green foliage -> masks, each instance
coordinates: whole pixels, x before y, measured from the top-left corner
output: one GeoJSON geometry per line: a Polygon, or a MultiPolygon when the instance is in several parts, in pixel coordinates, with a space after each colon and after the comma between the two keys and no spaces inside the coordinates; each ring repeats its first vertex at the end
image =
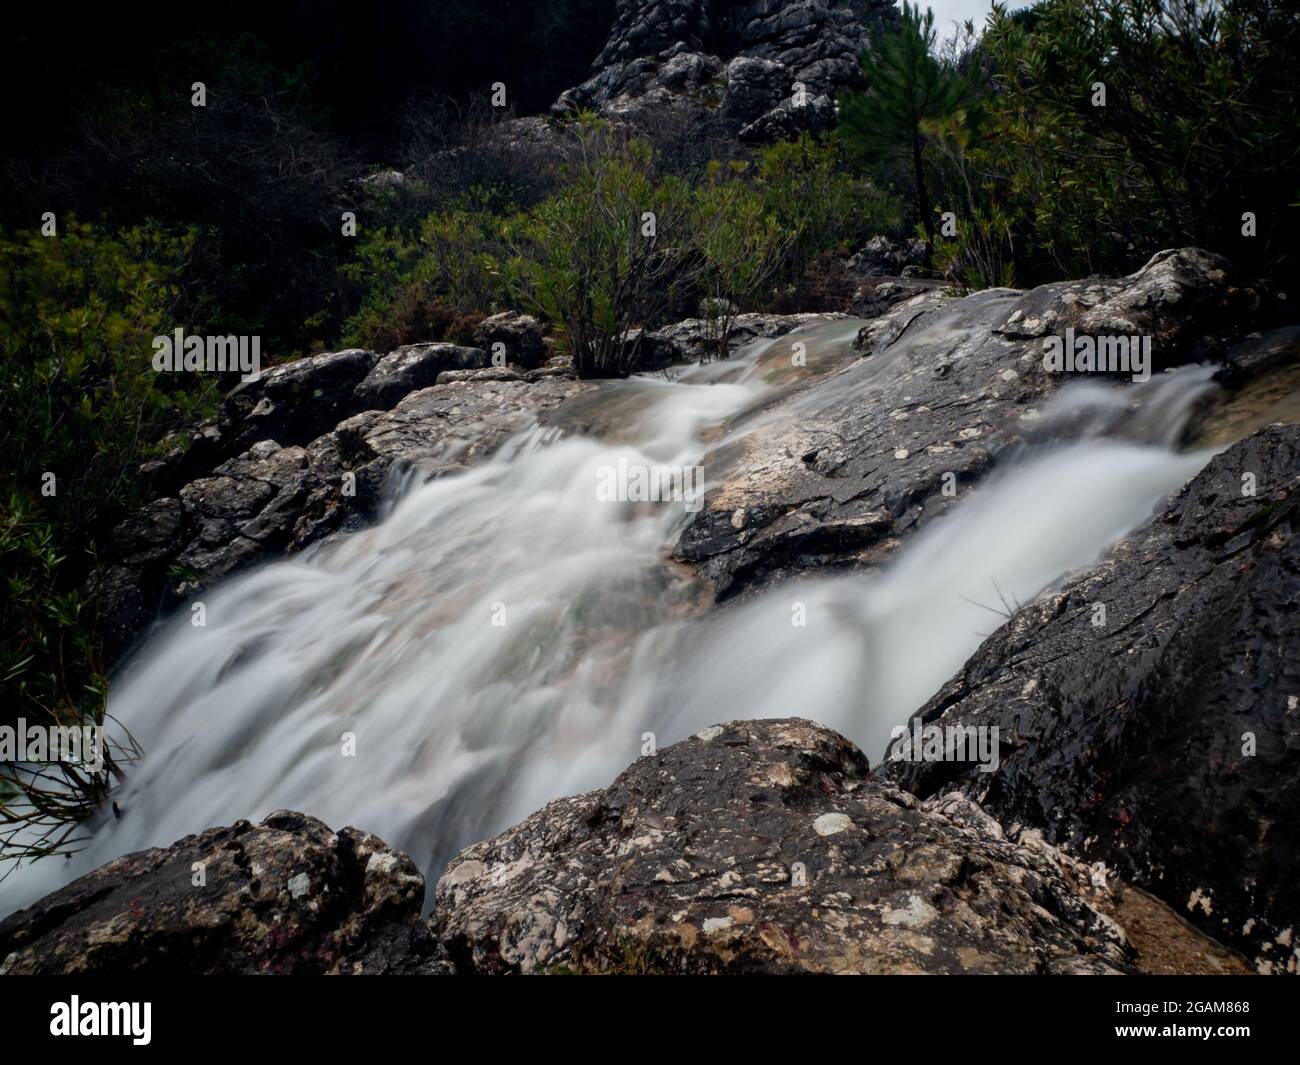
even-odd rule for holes
{"type": "Polygon", "coordinates": [[[589,117],[578,122],[573,162],[562,168],[560,188],[525,211],[511,212],[491,192],[475,187],[454,208],[434,210],[419,221],[374,229],[361,236],[356,260],[341,271],[360,308],[346,323],[346,342],[384,350],[419,340],[468,340],[469,324],[509,303],[525,306],[554,326],[582,376],[620,376],[632,371],[639,354],[624,336],[635,323],[656,323],[668,313],[705,300],[718,353],[723,355],[737,311],[766,308],[797,289],[816,255],[845,253],[873,233],[898,229],[900,213],[896,203],[869,183],[844,171],[836,143],[805,136],[762,149],[754,162],[711,163],[693,184],[667,169],[648,143],[617,137],[602,123],[589,117]]]}
{"type": "Polygon", "coordinates": [[[506,293],[499,266],[506,250],[507,219],[482,209],[473,208],[434,212],[423,219],[412,234],[385,227],[365,233],[359,243],[357,261],[341,268],[345,282],[366,293],[360,308],[345,324],[345,341],[385,352],[406,343],[445,339],[468,342],[463,323],[496,310],[506,293]]]}
{"type": "Polygon", "coordinates": [[[768,208],[769,199],[741,179],[744,164],[734,163],[729,167],[714,163],[694,197],[692,229],[701,257],[699,284],[707,297],[704,306],[709,323],[709,335],[718,357],[727,357],[732,327],[742,306],[752,306],[771,286],[799,244],[805,220],[799,220],[793,228],[786,228],[768,208]]]}
{"type": "Polygon", "coordinates": [[[1276,276],[1295,271],[1297,165],[1300,161],[1300,129],[1296,124],[1295,56],[1300,53],[1300,21],[1271,0],[1044,0],[1028,19],[997,7],[979,49],[990,79],[977,124],[934,131],[943,157],[945,202],[963,204],[961,247],[947,250],[943,266],[956,277],[991,285],[1013,268],[1016,276],[1032,280],[1130,271],[1160,248],[1193,243],[1225,255],[1240,268],[1276,276]],[[1243,212],[1254,213],[1258,236],[1243,236],[1243,212]]]}
{"type": "Polygon", "coordinates": [[[794,140],[778,142],[761,150],[757,164],[757,187],[763,203],[783,231],[795,237],[787,265],[787,275],[796,279],[818,253],[848,253],[870,236],[896,230],[900,224],[899,204],[876,186],[847,172],[841,159],[840,143],[832,138],[819,141],[805,133],[794,140]]]}
{"type": "Polygon", "coordinates": [[[676,177],[656,177],[651,148],[642,141],[611,142],[603,125],[588,122],[581,134],[581,155],[565,188],[515,223],[507,274],[514,296],[555,325],[580,377],[624,376],[633,368],[638,353],[624,336],[635,321],[653,321],[683,287],[691,284],[700,266],[690,227],[692,205],[689,186],[676,177]]]}
{"type": "Polygon", "coordinates": [[[839,128],[851,160],[861,165],[879,167],[887,178],[904,185],[910,182],[916,213],[925,232],[928,256],[934,242],[934,223],[926,154],[932,136],[929,124],[947,119],[971,106],[976,98],[976,82],[956,64],[942,61],[935,55],[936,36],[933,13],[927,10],[924,16],[905,0],[897,27],[882,29],[861,61],[869,86],[868,92],[845,94],[841,100],[839,128]]]}
{"type": "Polygon", "coordinates": [[[140,498],[136,469],[166,431],[190,423],[212,408],[217,383],[183,374],[161,376],[152,369],[153,337],[181,325],[172,318],[194,242],[193,234],[169,235],[153,228],[132,228],[113,234],[97,233],[91,226],[67,218],[53,237],[23,231],[0,243],[0,349],[4,354],[0,410],[0,451],[7,465],[6,492],[0,510],[0,565],[5,575],[0,644],[0,699],[6,715],[24,715],[35,724],[102,723],[103,679],[93,616],[81,591],[92,568],[95,541],[140,498]]]}

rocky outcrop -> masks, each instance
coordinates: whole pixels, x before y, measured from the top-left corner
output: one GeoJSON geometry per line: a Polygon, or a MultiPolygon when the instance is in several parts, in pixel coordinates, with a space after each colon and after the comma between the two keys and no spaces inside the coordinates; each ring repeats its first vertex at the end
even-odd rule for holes
{"type": "Polygon", "coordinates": [[[245,821],[190,836],[166,848],[154,848],[118,858],[0,922],[0,973],[76,975],[165,974],[412,974],[450,971],[420,914],[425,882],[412,861],[372,835],[347,827],[335,833],[319,821],[297,813],[279,811],[255,826],[245,821]]]}
{"type": "Polygon", "coordinates": [[[480,347],[468,347],[447,343],[430,343],[403,346],[379,360],[354,390],[357,408],[365,410],[387,410],[411,392],[436,384],[441,373],[448,371],[482,369],[489,365],[489,354],[480,347]]]}
{"type": "Polygon", "coordinates": [[[461,852],[436,885],[435,930],[460,971],[491,973],[544,971],[706,973],[1107,973],[1128,969],[1123,932],[1087,902],[1087,877],[1047,846],[1015,843],[973,803],[961,797],[921,804],[904,792],[867,781],[864,755],[836,732],[793,719],[721,725],[636,762],[607,789],[554,802],[511,830],[461,852]]]}
{"type": "Polygon", "coordinates": [[[425,883],[411,860],[373,836],[349,827],[336,832],[303,813],[278,812],[256,826],[244,821],[116,859],[0,922],[0,974],[405,974],[595,972],[742,973],[1006,973],[1243,972],[1244,962],[1194,930],[1155,899],[1122,883],[1110,883],[1030,830],[1006,831],[969,798],[954,794],[926,801],[868,778],[866,757],[836,732],[795,719],[739,722],[715,727],[633,764],[609,788],[552,803],[519,825],[460,854],[439,882],[433,916],[419,916],[425,883]]]}
{"type": "Polygon", "coordinates": [[[553,110],[562,113],[585,108],[633,121],[687,100],[703,112],[722,116],[730,131],[747,140],[767,141],[828,127],[834,120],[834,96],[839,89],[863,87],[859,58],[876,27],[892,24],[898,14],[891,0],[793,0],[779,4],[763,2],[732,4],[714,0],[620,0],[615,25],[588,81],[562,94],[553,110]]]}
{"type": "Polygon", "coordinates": [[[1295,937],[1300,918],[1300,559],[1300,425],[1267,428],[1218,455],[1145,529],[1119,544],[1102,563],[1011,618],[917,715],[928,726],[998,726],[1002,749],[1000,770],[986,775],[961,762],[901,761],[886,763],[881,775],[925,797],[953,789],[977,800],[1003,821],[1039,826],[1051,840],[1151,891],[1215,938],[1243,949],[1261,972],[1296,972],[1300,954],[1295,937]]]}
{"type": "Polygon", "coordinates": [[[681,536],[674,553],[712,579],[718,600],[813,569],[877,566],[910,533],[942,513],[993,467],[1000,455],[1040,429],[1043,401],[1072,374],[1050,372],[1043,367],[1043,338],[1073,327],[1078,333],[1152,336],[1154,372],[1197,358],[1223,357],[1229,338],[1240,334],[1259,300],[1254,291],[1236,286],[1225,261],[1194,248],[1160,253],[1128,278],[1050,284],[1027,292],[994,288],[959,299],[931,290],[906,299],[863,327],[857,341],[863,360],[817,380],[788,407],[797,414],[762,418],[750,432],[705,459],[715,487],[681,536]]]}

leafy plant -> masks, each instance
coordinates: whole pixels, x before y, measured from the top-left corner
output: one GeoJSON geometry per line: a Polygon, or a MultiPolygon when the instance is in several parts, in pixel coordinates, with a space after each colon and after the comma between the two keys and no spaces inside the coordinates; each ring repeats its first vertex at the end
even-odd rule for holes
{"type": "MultiPolygon", "coordinates": [[[[0,242],[0,349],[5,353],[0,401],[0,454],[5,455],[7,493],[0,504],[0,560],[5,576],[0,643],[0,721],[24,717],[31,725],[104,725],[104,669],[93,614],[82,588],[94,567],[95,542],[140,498],[139,463],[155,452],[151,441],[212,411],[218,384],[210,377],[154,372],[152,338],[179,325],[173,317],[194,243],[193,233],[169,234],[155,228],[132,228],[108,235],[68,217],[52,236],[26,230],[0,242]]],[[[95,776],[61,762],[33,774],[6,765],[0,772],[17,798],[6,802],[0,826],[39,828],[57,834],[93,810],[105,792],[113,759],[95,776]]]]}
{"type": "Polygon", "coordinates": [[[656,178],[652,150],[644,141],[613,141],[603,124],[587,120],[580,133],[581,153],[564,190],[534,208],[514,226],[508,278],[516,298],[556,325],[581,377],[625,376],[634,366],[638,354],[626,335],[633,322],[654,320],[698,274],[699,258],[690,232],[691,200],[689,187],[675,177],[656,178]]]}

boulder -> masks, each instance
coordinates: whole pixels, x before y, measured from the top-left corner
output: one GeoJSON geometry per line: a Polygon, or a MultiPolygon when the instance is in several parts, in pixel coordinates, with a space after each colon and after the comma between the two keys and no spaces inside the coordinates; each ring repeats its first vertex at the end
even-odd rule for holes
{"type": "Polygon", "coordinates": [[[513,311],[506,311],[488,317],[476,327],[474,335],[475,343],[487,352],[495,353],[494,345],[499,343],[504,345],[505,366],[530,370],[540,367],[547,357],[542,328],[535,317],[513,311]]]}
{"type": "Polygon", "coordinates": [[[923,265],[925,245],[920,239],[894,240],[884,236],[875,236],[859,250],[847,259],[845,265],[848,270],[861,277],[901,277],[907,268],[923,265]]]}
{"type": "Polygon", "coordinates": [[[241,450],[260,440],[271,439],[284,446],[307,443],[359,408],[353,391],[381,358],[376,352],[360,349],[348,349],[303,358],[273,368],[252,379],[243,382],[229,393],[223,403],[223,417],[231,429],[227,449],[241,450]]]}
{"type": "MultiPolygon", "coordinates": [[[[734,320],[729,341],[729,350],[733,351],[757,339],[783,336],[800,326],[816,322],[847,318],[844,314],[836,312],[777,314],[745,312],[738,315],[734,320]]],[[[715,357],[714,343],[710,338],[712,325],[706,318],[690,318],[664,327],[648,336],[655,339],[657,344],[668,346],[677,358],[694,359],[715,357]]]]}
{"type": "Polygon", "coordinates": [[[461,346],[449,343],[426,343],[403,346],[380,359],[354,390],[360,408],[387,410],[411,392],[433,385],[442,371],[479,369],[489,365],[488,353],[480,348],[461,346]]]}
{"type": "Polygon", "coordinates": [[[1086,335],[1150,336],[1162,369],[1184,362],[1223,358],[1231,341],[1241,335],[1243,323],[1260,308],[1264,298],[1258,290],[1240,283],[1227,259],[1196,248],[1161,250],[1135,273],[1123,278],[1065,282],[1044,285],[1029,292],[996,330],[1010,339],[1035,339],[1062,334],[1067,327],[1086,335]]]}
{"type": "Polygon", "coordinates": [[[186,837],[170,846],[130,854],[102,866],[0,922],[0,973],[49,975],[364,974],[424,974],[450,971],[420,914],[425,882],[412,861],[373,835],[347,827],[336,833],[315,818],[282,810],[255,826],[245,821],[186,837]]]}
{"type": "Polygon", "coordinates": [[[902,791],[868,781],[865,757],[839,734],[805,720],[740,721],[715,727],[636,762],[607,789],[553,802],[513,829],[461,852],[437,883],[433,925],[459,972],[484,973],[534,972],[783,973],[1121,973],[1130,969],[1123,932],[1088,901],[1087,877],[1048,847],[1018,845],[972,802],[959,796],[922,804],[902,791]]]}
{"type": "Polygon", "coordinates": [[[880,777],[928,797],[955,790],[976,800],[1004,822],[1037,826],[1046,838],[1152,892],[1214,938],[1243,950],[1260,972],[1296,972],[1300,957],[1300,718],[1300,425],[1276,426],[1249,437],[1217,456],[1147,527],[1119,544],[1101,563],[1015,614],[917,714],[926,726],[998,726],[1002,748],[1000,769],[986,775],[961,762],[891,760],[879,770],[880,777]]]}

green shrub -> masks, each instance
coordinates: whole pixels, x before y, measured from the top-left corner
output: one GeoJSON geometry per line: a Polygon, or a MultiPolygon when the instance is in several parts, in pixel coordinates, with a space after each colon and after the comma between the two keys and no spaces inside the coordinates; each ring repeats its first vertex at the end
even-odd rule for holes
{"type": "Polygon", "coordinates": [[[517,299],[556,326],[560,340],[581,377],[624,376],[633,369],[637,354],[624,335],[635,322],[653,322],[693,280],[700,263],[691,230],[692,204],[690,188],[677,177],[656,177],[652,149],[644,142],[611,143],[602,124],[587,122],[581,134],[581,160],[570,170],[568,185],[515,223],[507,276],[517,299]]]}
{"type": "Polygon", "coordinates": [[[365,294],[359,309],[345,326],[345,342],[384,351],[413,342],[452,339],[464,342],[468,317],[481,317],[497,309],[506,292],[498,265],[505,254],[505,219],[480,208],[433,212],[422,220],[413,234],[385,228],[362,236],[357,261],[342,268],[343,280],[365,294]]]}
{"type": "Polygon", "coordinates": [[[706,296],[704,307],[709,324],[707,335],[718,357],[727,358],[732,329],[738,312],[766,295],[801,243],[808,220],[800,219],[791,226],[784,226],[768,207],[772,200],[743,180],[744,165],[735,162],[728,167],[714,162],[709,169],[706,180],[695,190],[692,237],[698,244],[701,261],[699,284],[706,296]]]}
{"type": "MultiPolygon", "coordinates": [[[[81,590],[93,568],[96,542],[141,498],[136,470],[165,432],[191,423],[212,410],[218,385],[211,377],[154,372],[152,338],[181,325],[172,318],[194,243],[193,233],[173,234],[138,227],[107,235],[67,218],[53,237],[23,231],[0,243],[0,350],[4,354],[0,409],[0,453],[7,464],[6,493],[0,503],[0,562],[5,576],[0,643],[0,701],[6,717],[46,725],[103,724],[104,707],[103,667],[92,612],[81,590]]],[[[73,791],[66,803],[45,797],[41,824],[55,828],[87,813],[102,793],[103,780],[86,780],[60,764],[73,791]]],[[[8,783],[32,800],[34,784],[9,772],[8,783]]],[[[13,803],[0,823],[13,827],[13,803]]]]}
{"type": "Polygon", "coordinates": [[[770,212],[784,232],[795,237],[787,265],[788,277],[798,278],[816,256],[826,252],[849,253],[872,235],[897,232],[901,225],[901,207],[896,199],[872,183],[848,172],[843,162],[839,142],[832,137],[820,141],[805,133],[795,140],[778,142],[763,149],[758,156],[756,186],[766,210],[770,212]]]}

